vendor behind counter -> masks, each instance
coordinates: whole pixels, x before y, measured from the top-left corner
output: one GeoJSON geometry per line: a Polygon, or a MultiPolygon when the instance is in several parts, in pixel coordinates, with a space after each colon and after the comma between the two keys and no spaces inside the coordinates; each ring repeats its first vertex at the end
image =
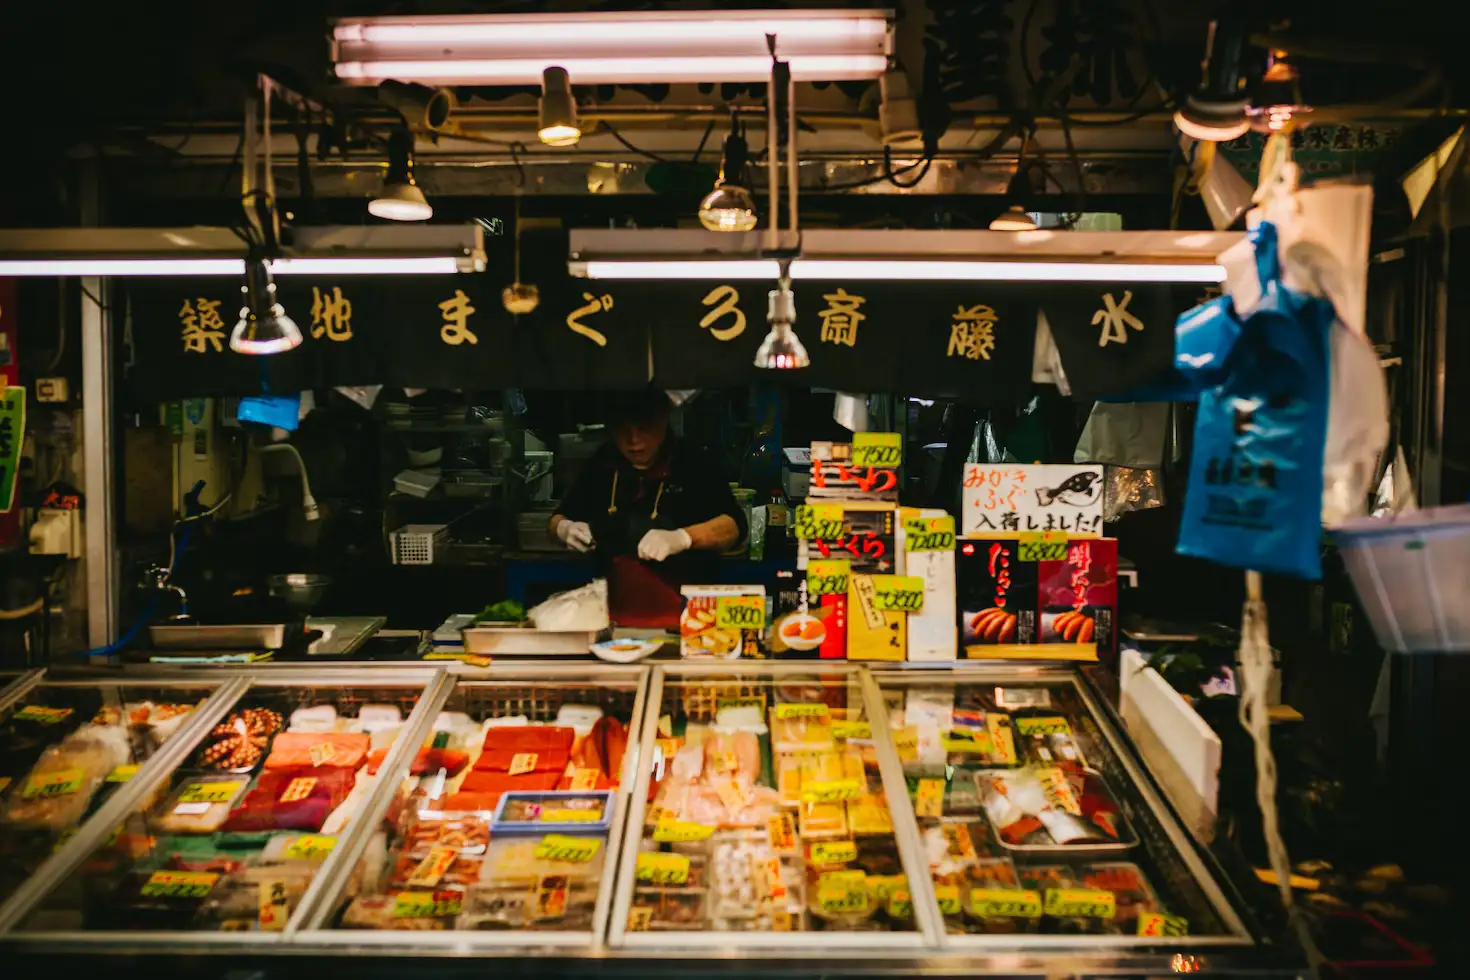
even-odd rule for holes
{"type": "Polygon", "coordinates": [[[649,390],[619,396],[610,406],[608,419],[613,439],[586,466],[550,521],[550,532],[570,550],[594,553],[600,573],[608,578],[612,620],[624,626],[674,628],[682,606],[680,586],[714,581],[715,556],[739,543],[748,531],[745,518],[713,458],[697,447],[669,435],[670,403],[663,391],[649,390]]]}

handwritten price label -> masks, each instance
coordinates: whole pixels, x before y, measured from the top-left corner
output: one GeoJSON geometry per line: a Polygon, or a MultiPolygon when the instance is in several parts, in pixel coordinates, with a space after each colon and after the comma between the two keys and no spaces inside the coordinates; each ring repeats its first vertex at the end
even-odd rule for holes
{"type": "Polygon", "coordinates": [[[1047,916],[1113,919],[1116,913],[1116,896],[1113,892],[1090,889],[1049,889],[1044,892],[1044,911],[1047,916]]]}
{"type": "Polygon", "coordinates": [[[859,871],[854,872],[832,873],[821,875],[817,890],[817,904],[820,909],[829,913],[857,913],[866,912],[869,907],[870,896],[865,874],[859,871]]]}
{"type": "Polygon", "coordinates": [[[996,916],[1026,918],[1038,918],[1042,915],[1043,907],[1041,896],[1037,891],[1031,890],[997,889],[972,889],[970,893],[971,913],[977,916],[996,916]]]}
{"type": "Polygon", "coordinates": [[[335,849],[337,840],[336,836],[313,835],[303,835],[291,841],[283,850],[283,857],[290,860],[322,861],[335,849]]]}
{"type": "Polygon", "coordinates": [[[240,790],[245,786],[247,781],[198,782],[187,785],[178,797],[178,803],[223,803],[231,801],[240,790]]]}
{"type": "Polygon", "coordinates": [[[857,467],[898,468],[902,460],[902,437],[900,433],[870,433],[854,433],[852,444],[852,466],[857,467]]]}
{"type": "Polygon", "coordinates": [[[211,872],[159,871],[152,874],[141,888],[141,895],[148,897],[174,897],[203,898],[208,895],[220,878],[220,874],[211,872]]]}
{"type": "Polygon", "coordinates": [[[838,841],[816,842],[811,845],[810,857],[811,863],[815,865],[844,864],[857,860],[857,848],[855,842],[847,839],[838,841]]]}
{"type": "Polygon", "coordinates": [[[831,725],[833,737],[841,739],[868,739],[872,737],[870,723],[865,721],[842,721],[834,720],[831,725]]]}
{"type": "Polygon", "coordinates": [[[318,781],[315,777],[299,777],[291,780],[279,797],[279,802],[284,803],[294,802],[305,799],[311,794],[318,781]]]}
{"type": "Polygon", "coordinates": [[[842,504],[799,505],[795,510],[794,529],[797,539],[814,540],[834,540],[842,538],[844,517],[842,504]]]}
{"type": "Polygon", "coordinates": [[[909,519],[904,522],[906,550],[910,552],[941,551],[951,551],[955,548],[956,540],[955,522],[953,517],[942,517],[909,519]]]}
{"type": "Polygon", "coordinates": [[[589,838],[576,838],[560,835],[547,835],[536,845],[533,854],[536,859],[577,863],[589,863],[601,847],[601,840],[589,838]]]}
{"type": "Polygon", "coordinates": [[[12,720],[19,720],[36,722],[44,724],[58,724],[73,713],[73,709],[67,708],[53,708],[37,705],[29,705],[20,709],[13,715],[12,720]]]}
{"type": "Polygon", "coordinates": [[[431,848],[427,856],[422,860],[409,877],[407,883],[411,888],[431,888],[438,884],[457,858],[457,849],[450,847],[437,846],[431,848]]]}
{"type": "Polygon", "coordinates": [[[875,589],[874,606],[878,611],[913,613],[921,612],[924,604],[924,579],[918,576],[874,575],[871,578],[875,589]]]}
{"type": "Polygon", "coordinates": [[[775,706],[774,711],[776,719],[781,720],[800,718],[813,718],[826,719],[829,714],[829,706],[823,703],[784,703],[775,706]]]}
{"type": "Polygon", "coordinates": [[[513,776],[533,772],[536,768],[538,757],[537,753],[515,753],[512,758],[508,768],[508,775],[513,776]]]}
{"type": "Polygon", "coordinates": [[[76,793],[80,790],[86,777],[83,770],[76,768],[39,773],[29,776],[21,794],[24,799],[49,798],[76,793]]]}
{"type": "Polygon", "coordinates": [[[258,890],[258,922],[262,931],[282,931],[285,927],[290,914],[285,880],[274,878],[260,882],[258,890]]]}
{"type": "Polygon", "coordinates": [[[407,891],[396,894],[393,911],[393,918],[422,918],[454,916],[460,913],[462,905],[462,893],[452,891],[426,892],[407,891]]]}
{"type": "Polygon", "coordinates": [[[915,804],[915,812],[917,816],[928,818],[938,818],[942,816],[942,806],[945,789],[945,780],[936,778],[919,780],[916,791],[915,804]]]}
{"type": "Polygon", "coordinates": [[[1067,534],[1060,532],[1024,532],[1019,535],[1018,550],[1018,560],[1022,562],[1065,561],[1067,556],[1067,534]]]}
{"type": "Polygon", "coordinates": [[[717,599],[715,609],[715,626],[721,629],[763,629],[765,625],[765,596],[726,596],[717,599]]]}
{"type": "Polygon", "coordinates": [[[905,919],[913,917],[913,907],[910,893],[905,889],[897,889],[890,893],[886,908],[889,917],[899,919],[905,919]]]}
{"type": "Polygon", "coordinates": [[[690,860],[687,855],[654,853],[638,854],[635,865],[635,880],[657,884],[680,885],[687,883],[690,869],[690,860]]]}
{"type": "Polygon", "coordinates": [[[801,788],[801,802],[829,803],[841,802],[858,798],[862,793],[862,787],[857,779],[846,779],[829,781],[807,782],[801,788]]]}
{"type": "Polygon", "coordinates": [[[1064,717],[1019,717],[1014,719],[1016,728],[1022,736],[1062,734],[1071,734],[1071,727],[1064,717]]]}
{"type": "Polygon", "coordinates": [[[847,594],[851,567],[850,560],[828,559],[815,559],[808,562],[807,573],[807,590],[809,596],[834,595],[843,595],[847,594]]]}
{"type": "Polygon", "coordinates": [[[597,822],[603,817],[601,806],[592,808],[560,808],[543,810],[538,817],[540,823],[558,823],[597,822]]]}
{"type": "Polygon", "coordinates": [[[1181,917],[1171,916],[1155,912],[1144,912],[1138,918],[1138,935],[1143,937],[1166,938],[1188,936],[1188,920],[1181,917]]]}
{"type": "Polygon", "coordinates": [[[944,915],[958,915],[962,911],[958,886],[936,886],[935,891],[936,898],[940,912],[944,915]]]}
{"type": "Polygon", "coordinates": [[[682,821],[667,820],[656,823],[652,838],[657,842],[681,842],[705,840],[713,835],[714,827],[682,821]]]}
{"type": "Polygon", "coordinates": [[[767,818],[767,833],[772,850],[778,853],[795,853],[797,849],[796,835],[793,819],[789,813],[782,812],[767,818]]]}
{"type": "Polygon", "coordinates": [[[653,908],[649,906],[633,906],[629,912],[627,931],[633,932],[648,931],[653,917],[653,908]]]}
{"type": "Polygon", "coordinates": [[[140,768],[139,764],[129,764],[115,767],[107,776],[105,781],[111,783],[125,783],[135,776],[140,768]]]}

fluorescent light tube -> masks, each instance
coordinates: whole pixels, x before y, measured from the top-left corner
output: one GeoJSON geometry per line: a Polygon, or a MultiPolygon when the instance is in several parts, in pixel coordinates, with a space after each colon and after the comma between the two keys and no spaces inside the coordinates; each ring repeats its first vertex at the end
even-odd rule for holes
{"type": "MultiPolygon", "coordinates": [[[[771,62],[769,55],[730,56],[600,57],[481,58],[339,61],[334,68],[339,79],[372,83],[392,79],[454,85],[539,85],[545,68],[555,66],[565,68],[574,84],[620,84],[702,82],[761,82],[769,79],[771,62]]],[[[880,77],[888,63],[883,54],[857,55],[811,55],[787,56],[795,80],[827,81],[858,80],[880,77]]]]}
{"type": "Polygon", "coordinates": [[[776,34],[780,40],[840,41],[867,44],[884,41],[888,28],[886,17],[861,11],[845,16],[810,17],[794,10],[791,17],[768,11],[752,11],[746,16],[731,16],[729,12],[706,11],[697,16],[653,17],[635,12],[584,15],[572,14],[560,19],[515,15],[501,19],[442,17],[413,18],[408,24],[391,18],[338,24],[334,29],[334,40],[346,44],[367,44],[377,47],[476,46],[552,45],[569,51],[583,44],[603,51],[610,45],[626,45],[646,50],[650,44],[675,43],[697,47],[703,43],[749,43],[763,50],[766,34],[776,34]]]}
{"type": "Polygon", "coordinates": [[[0,260],[0,277],[92,276],[244,276],[245,263],[243,258],[140,258],[136,259],[36,259],[0,260]]]}
{"type": "MultiPolygon", "coordinates": [[[[793,280],[954,281],[1148,282],[1217,283],[1225,281],[1225,268],[1216,264],[969,261],[845,260],[795,259],[790,266],[793,280]]],[[[780,272],[776,260],[746,260],[589,260],[582,264],[586,278],[616,280],[775,280],[780,272]]]]}
{"type": "Polygon", "coordinates": [[[350,275],[373,274],[452,274],[460,271],[459,259],[454,256],[436,257],[325,257],[281,258],[270,261],[272,275],[350,275]]]}

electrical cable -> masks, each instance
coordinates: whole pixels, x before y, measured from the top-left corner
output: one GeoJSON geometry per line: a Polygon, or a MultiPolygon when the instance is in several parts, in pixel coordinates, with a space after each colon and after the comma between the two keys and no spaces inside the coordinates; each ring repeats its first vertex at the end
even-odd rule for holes
{"type": "Polygon", "coordinates": [[[600,121],[600,126],[604,128],[620,143],[629,150],[658,163],[667,163],[671,162],[664,157],[636,146],[629,141],[611,124],[605,121],[600,121]]]}
{"type": "Polygon", "coordinates": [[[715,123],[710,120],[691,159],[691,162],[698,162],[699,158],[702,153],[713,130],[715,123]]]}

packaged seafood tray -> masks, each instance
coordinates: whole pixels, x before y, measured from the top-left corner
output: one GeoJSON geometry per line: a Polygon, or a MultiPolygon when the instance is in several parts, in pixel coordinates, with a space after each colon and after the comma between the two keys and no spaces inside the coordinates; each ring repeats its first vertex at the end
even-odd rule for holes
{"type": "Polygon", "coordinates": [[[187,767],[197,771],[238,774],[251,773],[264,761],[272,739],[282,727],[283,719],[280,713],[270,709],[257,707],[234,711],[211,730],[187,767]]]}
{"type": "Polygon", "coordinates": [[[1125,853],[1139,844],[1137,833],[1119,807],[1117,798],[1099,772],[1091,770],[1071,771],[1055,766],[1004,770],[978,770],[975,775],[977,790],[997,845],[1013,854],[1031,856],[1081,856],[1125,853]]]}
{"type": "Polygon", "coordinates": [[[1034,920],[1041,912],[1039,894],[1022,890],[1014,865],[1007,857],[981,857],[959,868],[935,869],[933,879],[939,910],[944,919],[946,931],[952,934],[1013,934],[1034,931],[1034,920]]]}
{"type": "Polygon", "coordinates": [[[151,815],[149,823],[159,833],[189,835],[212,834],[220,830],[229,818],[233,807],[245,794],[251,780],[246,774],[223,774],[188,777],[182,780],[168,800],[151,815]]]}
{"type": "Polygon", "coordinates": [[[1080,935],[1130,935],[1136,933],[1138,916],[1143,912],[1163,911],[1155,892],[1137,865],[1123,862],[1074,866],[1065,864],[1018,866],[1017,876],[1023,889],[1038,892],[1043,905],[1038,928],[1045,934],[1080,935]]]}
{"type": "Polygon", "coordinates": [[[572,833],[587,835],[606,835],[610,828],[614,803],[612,791],[579,791],[507,792],[502,795],[495,811],[491,826],[494,833],[572,833]]]}
{"type": "Polygon", "coordinates": [[[628,926],[630,931],[700,931],[707,928],[707,890],[702,888],[686,889],[638,885],[634,891],[628,926]]]}

